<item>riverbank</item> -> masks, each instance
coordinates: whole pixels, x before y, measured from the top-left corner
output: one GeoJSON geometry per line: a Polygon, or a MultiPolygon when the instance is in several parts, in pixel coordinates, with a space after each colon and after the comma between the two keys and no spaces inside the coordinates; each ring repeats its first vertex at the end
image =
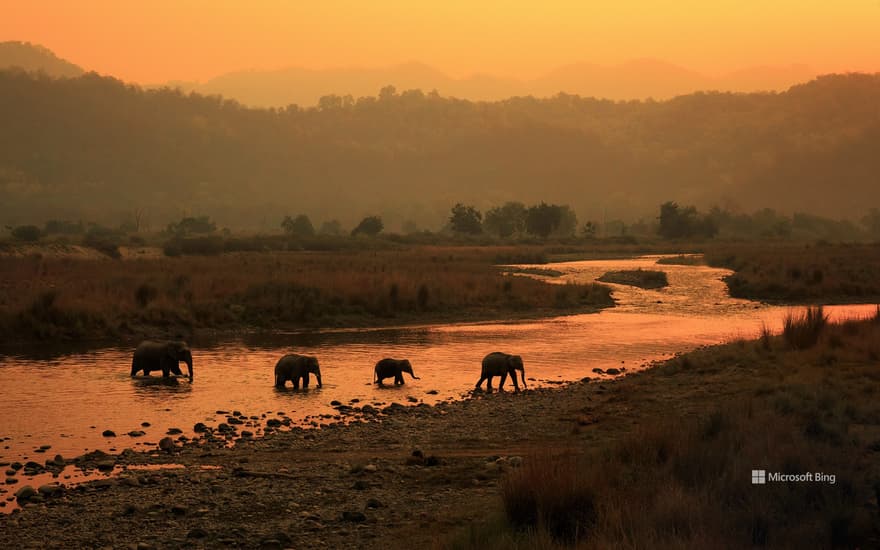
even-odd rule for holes
{"type": "Polygon", "coordinates": [[[315,419],[328,424],[321,429],[271,433],[263,439],[248,438],[244,431],[275,429],[284,420],[256,410],[229,417],[246,419],[215,428],[195,444],[168,446],[151,454],[125,453],[118,457],[96,455],[79,460],[87,468],[127,467],[119,476],[36,498],[21,511],[0,519],[0,539],[21,548],[129,546],[152,547],[391,547],[530,548],[556,545],[545,524],[533,525],[531,533],[518,531],[506,511],[512,481],[556,463],[560,456],[570,457],[583,467],[596,514],[588,522],[590,536],[578,540],[586,547],[636,547],[727,546],[818,544],[868,547],[880,542],[873,519],[879,512],[873,483],[880,479],[880,408],[876,403],[880,349],[880,319],[821,328],[814,344],[796,350],[786,337],[766,335],[761,339],[702,349],[614,381],[585,381],[557,389],[531,390],[523,393],[477,394],[464,401],[408,407],[396,404],[377,411],[358,403],[336,404],[340,419],[315,419]],[[798,468],[836,474],[837,483],[797,486],[778,483],[756,489],[750,482],[750,470],[794,472],[798,468]],[[161,463],[180,464],[183,469],[155,469],[161,463]],[[135,469],[134,464],[151,464],[153,469],[135,469]],[[227,436],[238,443],[227,449],[227,436]],[[346,425],[348,416],[361,421],[346,425]]]}
{"type": "Polygon", "coordinates": [[[196,333],[226,334],[245,331],[356,327],[500,320],[589,312],[614,305],[609,287],[597,284],[554,285],[533,278],[508,276],[494,265],[532,259],[531,251],[513,247],[421,247],[404,250],[378,250],[331,252],[252,252],[177,258],[132,256],[123,260],[38,256],[5,258],[0,264],[0,328],[9,341],[136,339],[146,337],[190,337],[196,333]]]}

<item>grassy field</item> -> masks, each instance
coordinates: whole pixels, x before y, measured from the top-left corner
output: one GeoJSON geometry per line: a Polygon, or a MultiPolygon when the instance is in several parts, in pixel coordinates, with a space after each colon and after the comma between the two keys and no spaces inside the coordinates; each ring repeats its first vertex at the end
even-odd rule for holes
{"type": "Polygon", "coordinates": [[[490,518],[464,529],[441,545],[448,548],[531,549],[560,548],[742,548],[747,547],[866,548],[880,545],[877,517],[880,512],[880,369],[880,307],[873,319],[830,326],[819,308],[789,319],[782,335],[764,334],[759,340],[697,350],[622,381],[609,401],[641,420],[615,440],[598,445],[591,439],[582,439],[580,424],[595,425],[595,419],[577,423],[567,443],[525,458],[523,468],[512,471],[503,484],[498,504],[490,518]],[[813,482],[768,481],[762,485],[751,484],[752,469],[792,475],[811,473],[813,482]],[[671,392],[688,393],[686,402],[667,402],[664,415],[645,415],[638,412],[671,392]]]}
{"type": "Polygon", "coordinates": [[[744,244],[740,245],[718,245],[707,249],[705,256],[709,265],[728,268],[737,272],[726,280],[732,296],[736,297],[792,303],[873,302],[880,301],[880,244],[866,245],[823,245],[819,244],[807,245],[781,244],[771,245],[744,244]]]}
{"type": "Polygon", "coordinates": [[[553,285],[525,277],[506,276],[493,264],[528,261],[540,258],[540,250],[509,247],[420,247],[411,249],[328,252],[227,253],[214,256],[192,256],[118,260],[58,258],[37,256],[5,258],[0,264],[0,327],[9,338],[103,337],[130,334],[187,333],[195,329],[278,328],[379,325],[442,320],[461,321],[586,311],[614,305],[608,288],[601,285],[553,285]]]}

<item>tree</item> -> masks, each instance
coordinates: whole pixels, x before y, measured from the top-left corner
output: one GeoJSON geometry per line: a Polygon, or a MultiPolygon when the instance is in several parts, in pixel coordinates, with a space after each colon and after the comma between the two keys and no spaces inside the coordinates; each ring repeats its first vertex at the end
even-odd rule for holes
{"type": "Polygon", "coordinates": [[[660,211],[658,233],[665,238],[669,239],[700,236],[713,237],[718,233],[718,223],[710,216],[700,217],[694,206],[680,207],[674,200],[661,204],[660,211]]]}
{"type": "Polygon", "coordinates": [[[379,234],[384,228],[383,223],[380,216],[367,216],[352,230],[351,235],[355,236],[360,234],[364,234],[368,236],[374,236],[379,234]]]}
{"type": "Polygon", "coordinates": [[[472,206],[466,206],[461,203],[457,203],[451,210],[451,214],[449,220],[452,230],[457,233],[475,235],[482,233],[482,214],[472,206]]]}
{"type": "Polygon", "coordinates": [[[534,205],[528,208],[525,219],[525,227],[528,233],[546,238],[552,233],[560,227],[563,217],[563,208],[557,205],[548,205],[542,201],[539,205],[534,205]]]}
{"type": "Polygon", "coordinates": [[[185,217],[176,223],[172,223],[168,225],[166,231],[171,234],[177,236],[183,236],[191,234],[202,234],[213,233],[216,229],[216,224],[207,216],[201,216],[199,217],[185,217]]]}
{"type": "Polygon", "coordinates": [[[34,225],[21,225],[12,229],[11,234],[16,239],[25,242],[34,242],[39,240],[42,236],[42,232],[40,228],[34,225]]]}
{"type": "Polygon", "coordinates": [[[591,221],[587,221],[581,228],[581,234],[584,238],[589,239],[595,239],[597,232],[597,224],[591,221]]]}
{"type": "Polygon", "coordinates": [[[521,202],[507,202],[502,206],[493,208],[486,213],[483,225],[487,232],[505,238],[521,233],[525,230],[526,207],[521,202]]]}
{"type": "Polygon", "coordinates": [[[307,237],[315,235],[314,227],[306,214],[301,214],[292,219],[290,216],[285,216],[281,224],[281,226],[288,235],[295,237],[307,237]]]}

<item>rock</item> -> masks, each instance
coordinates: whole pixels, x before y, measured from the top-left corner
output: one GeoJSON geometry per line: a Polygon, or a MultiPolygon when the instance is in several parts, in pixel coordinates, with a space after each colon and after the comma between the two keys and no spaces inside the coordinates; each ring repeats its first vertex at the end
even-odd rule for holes
{"type": "Polygon", "coordinates": [[[581,382],[585,383],[589,383],[592,380],[591,377],[586,376],[588,377],[583,377],[581,380],[581,382]]]}
{"type": "Polygon", "coordinates": [[[5,475],[9,476],[13,476],[17,474],[17,471],[13,469],[10,468],[5,471],[5,475]]]}
{"type": "Polygon", "coordinates": [[[184,506],[180,505],[175,505],[171,507],[171,513],[176,516],[182,516],[187,514],[188,513],[188,509],[184,506]]]}
{"type": "Polygon", "coordinates": [[[377,471],[378,471],[378,467],[374,464],[368,464],[363,467],[363,471],[369,473],[373,473],[377,471]]]}
{"type": "Polygon", "coordinates": [[[227,416],[227,423],[231,425],[239,425],[243,424],[243,421],[238,418],[233,416],[229,416],[228,418],[227,416]]]}
{"type": "Polygon", "coordinates": [[[281,420],[273,418],[267,420],[266,425],[269,427],[274,427],[272,428],[280,427],[282,424],[281,420]]]}
{"type": "Polygon", "coordinates": [[[145,432],[140,430],[133,430],[127,433],[131,437],[141,437],[145,435],[145,432]]]}
{"type": "Polygon", "coordinates": [[[207,427],[204,423],[200,422],[199,422],[194,425],[193,430],[194,432],[199,433],[203,433],[208,431],[207,427]]]}
{"type": "Polygon", "coordinates": [[[97,469],[103,471],[109,471],[114,469],[115,465],[115,460],[103,460],[96,463],[97,469]]]}
{"type": "Polygon", "coordinates": [[[172,427],[167,430],[166,435],[177,435],[182,433],[182,430],[178,428],[172,427]]]}
{"type": "Polygon", "coordinates": [[[442,463],[441,462],[439,458],[433,455],[429,456],[425,459],[425,466],[438,466],[442,463]]]}
{"type": "Polygon", "coordinates": [[[33,487],[29,485],[25,485],[18,490],[15,494],[16,502],[23,503],[28,501],[38,493],[33,487]]]}
{"type": "Polygon", "coordinates": [[[603,369],[599,368],[594,368],[593,367],[592,372],[599,374],[603,374],[604,373],[603,369]]]}
{"type": "Polygon", "coordinates": [[[39,493],[47,497],[56,497],[62,495],[65,489],[59,485],[55,484],[44,484],[39,487],[38,490],[39,493]]]}
{"type": "Polygon", "coordinates": [[[616,368],[610,368],[606,370],[605,369],[605,374],[610,375],[616,375],[620,374],[620,370],[616,368]]]}
{"type": "Polygon", "coordinates": [[[371,498],[367,500],[366,507],[370,509],[375,509],[383,507],[382,503],[377,499],[375,498],[371,498]]]}
{"type": "Polygon", "coordinates": [[[416,397],[412,396],[407,396],[407,401],[411,403],[418,403],[418,399],[416,397]]]}
{"type": "Polygon", "coordinates": [[[201,528],[197,527],[190,530],[187,534],[187,538],[191,538],[200,539],[207,537],[209,533],[201,528]]]}
{"type": "Polygon", "coordinates": [[[228,415],[229,413],[229,411],[225,410],[216,410],[215,413],[219,415],[228,415]]]}
{"type": "Polygon", "coordinates": [[[7,477],[5,481],[6,485],[10,485],[18,483],[19,480],[17,478],[11,477],[7,477]]]}
{"type": "Polygon", "coordinates": [[[146,422],[142,422],[141,425],[143,427],[150,427],[152,423],[144,421],[146,422]]]}
{"type": "Polygon", "coordinates": [[[243,438],[252,438],[254,434],[253,433],[253,432],[247,430],[243,430],[240,432],[240,436],[243,438]]]}
{"type": "Polygon", "coordinates": [[[241,412],[237,410],[233,410],[232,415],[237,417],[242,416],[242,414],[241,412]]]}
{"type": "Polygon", "coordinates": [[[12,463],[8,466],[12,469],[17,471],[21,469],[23,466],[21,463],[16,461],[12,463]]]}
{"type": "Polygon", "coordinates": [[[435,395],[439,394],[439,391],[435,389],[434,389],[427,391],[426,394],[431,395],[435,395]]]}
{"type": "Polygon", "coordinates": [[[367,520],[366,515],[359,511],[342,511],[341,517],[343,521],[354,522],[363,522],[367,520]]]}
{"type": "Polygon", "coordinates": [[[175,450],[176,446],[173,439],[170,437],[164,437],[159,441],[158,445],[161,450],[167,452],[172,452],[175,450]]]}
{"type": "Polygon", "coordinates": [[[374,415],[378,413],[377,409],[371,405],[367,404],[362,407],[361,410],[362,413],[367,414],[374,415]]]}
{"type": "Polygon", "coordinates": [[[411,456],[415,457],[424,458],[424,456],[423,452],[419,449],[414,449],[411,454],[411,456]]]}
{"type": "Polygon", "coordinates": [[[513,467],[521,467],[523,462],[523,461],[522,457],[518,456],[512,456],[508,458],[508,463],[513,467]]]}
{"type": "Polygon", "coordinates": [[[54,464],[58,466],[62,466],[62,467],[66,465],[66,462],[64,458],[61,454],[56,454],[56,456],[52,460],[54,464]]]}
{"type": "Polygon", "coordinates": [[[342,405],[342,403],[341,402],[337,400],[334,400],[330,402],[330,406],[335,407],[342,405]]]}
{"type": "Polygon", "coordinates": [[[107,429],[102,432],[102,436],[105,437],[116,437],[116,433],[114,431],[107,429]]]}

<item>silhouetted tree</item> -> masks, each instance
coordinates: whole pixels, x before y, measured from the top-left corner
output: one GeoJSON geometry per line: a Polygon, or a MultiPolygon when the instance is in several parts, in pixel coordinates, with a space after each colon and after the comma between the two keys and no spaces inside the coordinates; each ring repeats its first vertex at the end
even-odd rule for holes
{"type": "Polygon", "coordinates": [[[378,235],[384,228],[383,223],[380,216],[367,216],[352,230],[351,235],[354,236],[361,234],[372,236],[378,235]]]}
{"type": "Polygon", "coordinates": [[[457,233],[474,235],[482,233],[482,214],[472,206],[466,206],[461,203],[457,203],[451,210],[449,221],[452,230],[457,233]]]}
{"type": "Polygon", "coordinates": [[[703,237],[714,237],[718,231],[718,226],[715,220],[710,216],[699,217],[695,206],[681,207],[674,201],[669,201],[661,205],[660,210],[658,233],[665,238],[671,239],[702,236],[703,237]]]}
{"type": "Polygon", "coordinates": [[[11,234],[16,239],[25,242],[34,242],[39,240],[43,234],[40,228],[34,225],[21,225],[12,229],[11,234]]]}
{"type": "Polygon", "coordinates": [[[198,217],[184,217],[178,222],[167,225],[166,231],[170,234],[178,236],[183,236],[191,234],[202,234],[213,233],[216,229],[216,224],[207,216],[202,216],[198,217]]]}
{"type": "Polygon", "coordinates": [[[487,232],[505,238],[521,233],[525,230],[526,207],[521,202],[507,202],[503,206],[491,208],[486,214],[483,224],[487,232]]]}
{"type": "Polygon", "coordinates": [[[525,229],[531,234],[545,238],[555,232],[559,231],[563,225],[563,221],[566,221],[565,230],[573,233],[576,223],[576,218],[569,207],[550,204],[550,206],[542,201],[539,205],[532,206],[527,209],[525,221],[525,229]],[[573,220],[574,225],[570,225],[573,220]]]}
{"type": "Polygon", "coordinates": [[[581,227],[581,234],[584,238],[591,239],[595,238],[597,233],[597,226],[593,221],[588,221],[581,227]]]}
{"type": "Polygon", "coordinates": [[[285,216],[281,224],[281,226],[286,233],[294,237],[307,237],[315,235],[314,227],[306,214],[301,214],[292,219],[290,216],[285,216]]]}

